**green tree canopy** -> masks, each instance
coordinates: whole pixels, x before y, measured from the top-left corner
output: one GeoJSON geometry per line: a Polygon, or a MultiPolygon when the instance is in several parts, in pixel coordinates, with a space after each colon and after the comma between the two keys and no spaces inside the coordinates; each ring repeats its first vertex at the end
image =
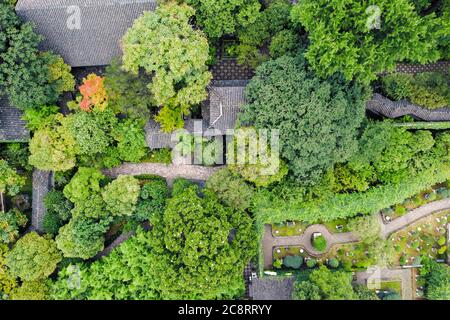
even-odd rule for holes
{"type": "Polygon", "coordinates": [[[240,28],[245,27],[257,19],[261,6],[260,2],[257,0],[218,0],[214,1],[206,0],[186,0],[187,3],[196,9],[196,13],[195,15],[197,23],[201,26],[206,34],[211,38],[219,38],[225,35],[233,34],[240,28]]]}
{"type": "Polygon", "coordinates": [[[321,80],[308,71],[301,57],[283,57],[276,60],[267,62],[258,68],[255,76],[246,88],[246,96],[248,104],[244,106],[240,119],[245,123],[253,124],[257,129],[278,129],[280,133],[280,154],[288,163],[289,168],[294,176],[306,184],[317,181],[325,171],[338,162],[345,162],[357,149],[357,134],[365,116],[365,103],[367,96],[366,90],[357,84],[347,83],[338,77],[328,80],[321,80]]]}
{"type": "Polygon", "coordinates": [[[81,218],[72,218],[69,223],[60,228],[59,233],[55,239],[58,249],[60,249],[66,258],[77,258],[88,259],[94,256],[104,248],[104,237],[103,235],[107,230],[111,221],[110,219],[102,220],[98,221],[93,219],[80,217],[81,218]]]}
{"type": "Polygon", "coordinates": [[[209,49],[207,40],[200,30],[194,30],[189,23],[190,18],[194,15],[195,10],[184,4],[179,5],[173,2],[159,6],[155,12],[146,12],[134,22],[133,26],[128,30],[122,40],[123,52],[123,69],[137,75],[141,68],[152,77],[152,81],[148,84],[152,97],[154,105],[163,107],[156,119],[162,125],[162,129],[169,132],[183,126],[182,116],[189,113],[190,107],[201,102],[207,97],[206,88],[211,78],[211,74],[207,69],[206,62],[209,56],[209,49]]]}
{"type": "Polygon", "coordinates": [[[221,169],[209,177],[206,183],[206,187],[215,193],[220,200],[226,205],[235,209],[244,211],[250,208],[254,192],[253,187],[247,184],[243,178],[238,175],[233,173],[228,169],[221,169]]]}
{"type": "Polygon", "coordinates": [[[102,197],[106,204],[106,208],[112,215],[117,216],[131,216],[135,210],[139,195],[140,189],[139,181],[135,178],[131,176],[120,175],[119,177],[107,185],[104,189],[102,193],[102,197]]]}
{"type": "Polygon", "coordinates": [[[30,232],[18,240],[7,256],[6,263],[12,275],[19,277],[24,281],[32,281],[45,278],[52,274],[56,268],[57,264],[61,261],[62,257],[55,243],[51,238],[39,236],[36,232],[30,232]]]}
{"type": "Polygon", "coordinates": [[[252,221],[248,215],[234,211],[221,205],[216,196],[206,189],[204,195],[200,197],[198,188],[194,185],[180,184],[178,192],[169,200],[165,212],[154,220],[154,227],[148,232],[140,231],[131,239],[120,246],[107,257],[88,266],[81,266],[80,288],[68,288],[67,280],[71,274],[69,269],[64,269],[60,272],[58,281],[53,286],[53,297],[59,299],[213,299],[239,297],[244,291],[244,281],[242,274],[244,267],[256,252],[256,241],[252,221]]]}
{"type": "Polygon", "coordinates": [[[100,193],[101,189],[100,185],[101,181],[105,179],[105,177],[98,169],[92,168],[88,168],[80,167],[69,183],[65,187],[63,192],[64,192],[65,197],[74,203],[84,202],[92,194],[100,193]]]}
{"type": "Polygon", "coordinates": [[[435,61],[441,57],[438,45],[441,36],[448,32],[449,21],[444,19],[437,19],[434,14],[421,16],[417,11],[410,0],[379,0],[375,1],[355,0],[349,0],[344,3],[340,0],[302,0],[295,5],[291,13],[292,20],[302,25],[308,31],[310,43],[306,55],[308,61],[319,76],[327,77],[336,73],[343,73],[348,80],[356,78],[361,81],[368,82],[376,78],[376,74],[388,70],[392,70],[397,62],[408,61],[423,63],[435,61]]]}
{"type": "Polygon", "coordinates": [[[38,169],[52,171],[66,171],[73,168],[76,163],[77,144],[69,129],[67,118],[60,114],[51,116],[48,122],[41,128],[35,132],[29,146],[30,152],[29,163],[38,169]]]}
{"type": "Polygon", "coordinates": [[[73,78],[70,74],[70,67],[64,64],[60,57],[49,53],[39,52],[38,47],[43,38],[35,33],[31,23],[23,23],[14,11],[14,7],[6,3],[2,2],[0,5],[0,94],[7,94],[12,105],[21,109],[36,108],[55,103],[60,93],[64,91],[69,90],[73,87],[73,78]]]}
{"type": "Polygon", "coordinates": [[[7,194],[11,196],[14,196],[19,193],[21,188],[25,185],[25,177],[20,176],[15,169],[10,166],[6,160],[0,159],[0,193],[7,194]]]}
{"type": "Polygon", "coordinates": [[[304,300],[356,300],[356,295],[351,284],[352,280],[352,274],[342,271],[332,271],[324,266],[319,267],[311,272],[307,281],[297,282],[293,294],[293,299],[304,300]]]}

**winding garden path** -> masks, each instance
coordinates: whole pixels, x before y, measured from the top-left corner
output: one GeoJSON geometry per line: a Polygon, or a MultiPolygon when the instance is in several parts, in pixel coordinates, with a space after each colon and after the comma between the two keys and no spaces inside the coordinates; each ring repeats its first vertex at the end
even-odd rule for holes
{"type": "Polygon", "coordinates": [[[415,222],[432,214],[438,213],[446,210],[450,209],[450,198],[437,201],[431,202],[411,211],[387,224],[381,223],[381,237],[386,238],[391,234],[403,229],[408,226],[415,222]]]}
{"type": "MultiPolygon", "coordinates": [[[[273,258],[273,250],[277,247],[300,246],[313,256],[319,256],[328,252],[333,245],[357,242],[358,238],[351,232],[343,233],[330,233],[328,229],[323,225],[312,225],[307,228],[302,235],[296,236],[274,237],[272,234],[272,229],[271,225],[265,225],[265,231],[263,239],[264,257],[264,268],[267,270],[272,268],[273,258]],[[312,234],[320,231],[327,241],[327,246],[325,252],[319,252],[312,246],[311,241],[312,234]]],[[[384,223],[381,214],[377,215],[381,227],[380,236],[383,238],[387,238],[392,234],[405,228],[417,221],[430,215],[450,209],[450,199],[445,199],[426,204],[416,209],[412,210],[403,216],[398,218],[387,224],[384,223]]]]}
{"type": "Polygon", "coordinates": [[[106,170],[103,171],[104,174],[114,178],[120,175],[134,175],[132,176],[147,174],[157,175],[165,178],[169,182],[173,181],[173,179],[181,177],[191,180],[195,180],[206,181],[210,175],[221,169],[223,167],[208,167],[196,165],[179,165],[171,164],[169,165],[157,163],[126,163],[121,166],[106,170]]]}

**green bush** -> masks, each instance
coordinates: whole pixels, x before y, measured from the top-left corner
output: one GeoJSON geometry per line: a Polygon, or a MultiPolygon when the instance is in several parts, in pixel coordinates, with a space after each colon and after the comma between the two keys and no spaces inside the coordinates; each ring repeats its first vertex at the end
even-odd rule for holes
{"type": "Polygon", "coordinates": [[[320,252],[322,252],[326,250],[327,242],[323,235],[320,235],[312,239],[312,244],[314,248],[320,252]]]}
{"type": "Polygon", "coordinates": [[[338,268],[339,266],[339,260],[336,259],[336,258],[332,258],[328,261],[328,265],[332,268],[338,268]]]}
{"type": "Polygon", "coordinates": [[[309,259],[306,262],[307,267],[310,268],[314,268],[317,264],[317,260],[313,258],[309,259]]]}
{"type": "Polygon", "coordinates": [[[382,78],[382,83],[383,91],[388,97],[394,100],[406,99],[415,104],[431,109],[446,107],[450,105],[450,93],[449,84],[447,78],[444,74],[435,72],[428,72],[415,75],[399,74],[392,74],[382,78]]]}
{"type": "Polygon", "coordinates": [[[283,259],[283,263],[287,268],[298,269],[300,268],[303,263],[303,257],[299,256],[288,256],[283,259]]]}
{"type": "Polygon", "coordinates": [[[164,148],[162,149],[157,149],[153,150],[149,153],[148,157],[144,159],[144,162],[161,163],[167,164],[171,164],[172,162],[172,151],[169,149],[164,148]]]}

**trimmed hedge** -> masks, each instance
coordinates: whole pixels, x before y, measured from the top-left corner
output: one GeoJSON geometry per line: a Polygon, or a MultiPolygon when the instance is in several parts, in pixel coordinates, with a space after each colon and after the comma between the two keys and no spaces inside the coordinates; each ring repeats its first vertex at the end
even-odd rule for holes
{"type": "Polygon", "coordinates": [[[266,190],[261,191],[255,198],[255,211],[257,219],[261,223],[266,223],[270,224],[279,223],[289,220],[296,221],[308,221],[309,223],[326,222],[341,218],[353,217],[359,214],[371,214],[386,208],[402,202],[406,199],[411,197],[434,185],[450,179],[450,166],[445,163],[412,176],[398,184],[391,184],[374,187],[363,193],[339,194],[327,199],[322,199],[308,202],[294,201],[289,202],[275,197],[271,202],[266,190]]]}

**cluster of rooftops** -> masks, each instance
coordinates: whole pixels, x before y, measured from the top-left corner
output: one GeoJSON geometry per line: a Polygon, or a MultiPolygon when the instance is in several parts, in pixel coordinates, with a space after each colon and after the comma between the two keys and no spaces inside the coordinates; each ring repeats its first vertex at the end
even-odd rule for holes
{"type": "MultiPolygon", "coordinates": [[[[83,68],[97,66],[104,66],[110,64],[113,59],[121,55],[121,38],[143,12],[154,10],[157,5],[156,0],[18,0],[16,7],[16,12],[24,21],[28,21],[34,24],[36,32],[44,37],[40,50],[52,51],[61,55],[70,66],[83,68]]],[[[199,122],[203,132],[214,129],[225,134],[227,129],[234,129],[240,106],[244,103],[244,91],[247,81],[239,80],[226,80],[224,81],[213,81],[208,88],[209,98],[203,105],[202,112],[202,119],[187,119],[185,123],[185,129],[192,132],[195,120],[197,129],[199,122]]],[[[0,141],[28,141],[29,133],[21,119],[21,112],[9,105],[8,99],[0,97],[0,141]]],[[[146,127],[148,147],[153,148],[162,148],[174,146],[170,134],[162,133],[158,124],[150,119],[146,127]]]]}

